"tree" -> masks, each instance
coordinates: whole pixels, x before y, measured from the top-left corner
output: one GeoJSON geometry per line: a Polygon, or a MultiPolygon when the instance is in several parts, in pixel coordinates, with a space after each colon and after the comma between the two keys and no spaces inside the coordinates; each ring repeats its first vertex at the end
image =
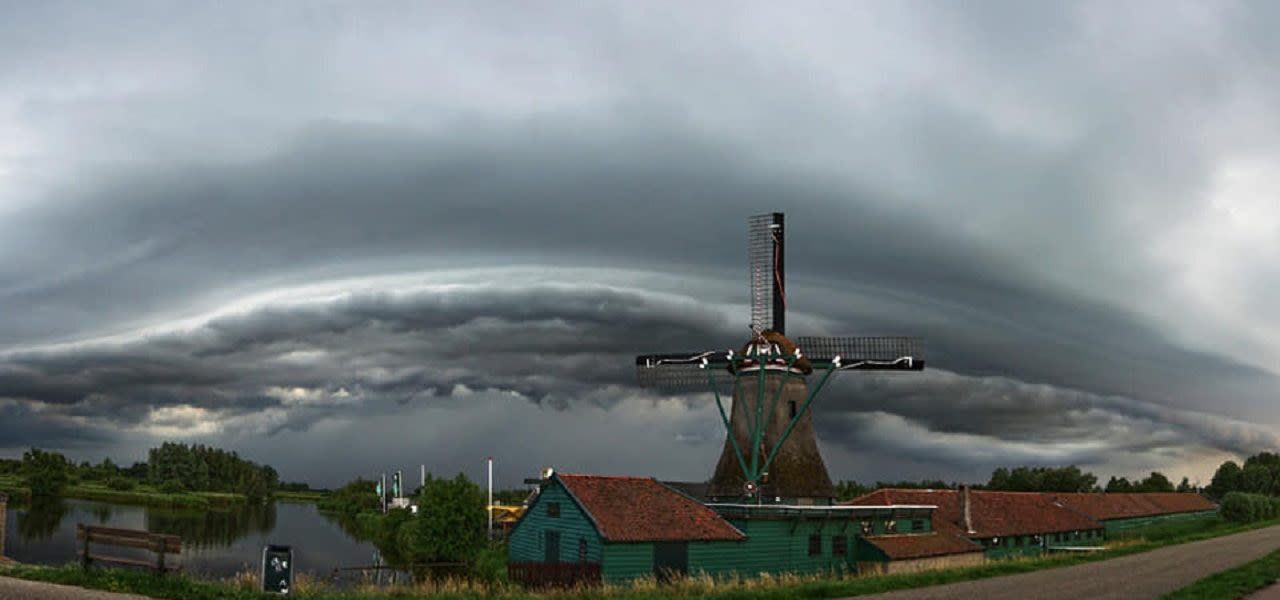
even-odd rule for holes
{"type": "Polygon", "coordinates": [[[35,448],[23,454],[21,471],[26,486],[30,488],[33,496],[40,497],[49,497],[58,496],[67,485],[71,466],[64,456],[55,452],[48,452],[35,448]]]}
{"type": "Polygon", "coordinates": [[[1149,476],[1138,483],[1136,487],[1135,491],[1140,492],[1174,492],[1174,487],[1171,481],[1164,475],[1158,472],[1152,472],[1149,476]]]}
{"type": "Polygon", "coordinates": [[[419,513],[416,518],[406,522],[399,528],[398,541],[402,556],[416,563],[443,562],[472,562],[486,543],[486,526],[485,496],[478,486],[460,474],[452,480],[429,478],[418,498],[419,513]]]}
{"type": "Polygon", "coordinates": [[[1178,485],[1176,489],[1177,492],[1185,493],[1192,492],[1196,491],[1194,486],[1190,483],[1188,477],[1184,476],[1181,481],[1178,485]]]}
{"type": "Polygon", "coordinates": [[[987,488],[993,490],[1008,490],[1010,485],[1010,474],[1008,468],[1000,467],[994,470],[988,483],[987,488]]]}
{"type": "Polygon", "coordinates": [[[1271,488],[1272,474],[1268,468],[1259,464],[1253,464],[1244,468],[1241,473],[1240,482],[1240,491],[1256,494],[1270,494],[1271,488]]]}
{"type": "Polygon", "coordinates": [[[1239,465],[1232,461],[1226,461],[1217,469],[1212,479],[1208,490],[1211,496],[1218,498],[1222,498],[1228,493],[1235,491],[1241,491],[1242,485],[1242,470],[1239,465]]]}
{"type": "Polygon", "coordinates": [[[1134,487],[1132,483],[1126,479],[1128,478],[1112,476],[1109,480],[1104,490],[1106,493],[1125,493],[1134,491],[1134,487]]]}

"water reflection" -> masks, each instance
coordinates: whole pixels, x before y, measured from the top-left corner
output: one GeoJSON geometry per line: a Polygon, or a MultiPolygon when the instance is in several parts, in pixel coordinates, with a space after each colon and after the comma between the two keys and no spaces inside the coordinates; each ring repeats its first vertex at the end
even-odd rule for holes
{"type": "Polygon", "coordinates": [[[97,521],[97,524],[104,525],[111,520],[112,512],[111,506],[107,504],[100,504],[93,507],[90,511],[97,521]]]}
{"type": "Polygon", "coordinates": [[[35,498],[26,510],[19,514],[17,520],[17,531],[23,540],[45,540],[53,537],[68,509],[65,501],[59,498],[35,498]]]}
{"type": "Polygon", "coordinates": [[[182,551],[179,559],[185,571],[192,574],[224,577],[246,569],[256,569],[264,544],[292,545],[299,572],[310,572],[326,575],[335,568],[368,565],[374,546],[363,540],[354,524],[341,524],[324,517],[311,504],[256,504],[225,511],[192,511],[97,502],[71,499],[35,502],[27,505],[11,504],[6,516],[8,536],[5,547],[6,555],[20,562],[35,564],[61,565],[74,560],[78,548],[75,531],[79,523],[174,534],[182,537],[182,551]]]}
{"type": "Polygon", "coordinates": [[[145,516],[145,527],[148,531],[180,535],[186,544],[198,548],[211,548],[228,547],[236,541],[253,533],[265,534],[270,532],[276,527],[277,511],[275,503],[265,504],[250,504],[238,510],[222,511],[201,511],[149,508],[145,516]]]}

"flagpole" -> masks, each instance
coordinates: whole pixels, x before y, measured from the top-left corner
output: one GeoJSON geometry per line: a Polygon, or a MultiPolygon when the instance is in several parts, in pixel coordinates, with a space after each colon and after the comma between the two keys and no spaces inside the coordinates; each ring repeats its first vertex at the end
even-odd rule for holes
{"type": "Polygon", "coordinates": [[[488,536],[491,541],[493,537],[493,460],[491,456],[487,458],[488,476],[488,500],[487,504],[488,528],[488,536]]]}

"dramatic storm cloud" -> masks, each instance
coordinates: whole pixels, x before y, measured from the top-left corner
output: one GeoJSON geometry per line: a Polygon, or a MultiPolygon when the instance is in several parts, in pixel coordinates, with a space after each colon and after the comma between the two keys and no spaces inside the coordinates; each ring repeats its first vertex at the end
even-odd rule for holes
{"type": "Polygon", "coordinates": [[[421,5],[46,4],[0,7],[0,349],[0,454],[39,444],[82,458],[136,459],[148,445],[171,438],[223,445],[278,466],[284,477],[330,484],[393,466],[476,472],[484,456],[495,455],[511,483],[543,466],[693,479],[708,476],[721,442],[718,418],[706,395],[671,396],[636,387],[631,357],[642,352],[731,347],[746,334],[745,216],[775,209],[788,213],[789,332],[802,334],[900,334],[924,336],[930,371],[896,376],[845,374],[816,407],[818,431],[835,477],[981,479],[996,465],[1077,463],[1105,475],[1160,470],[1205,481],[1217,461],[1276,447],[1276,362],[1280,357],[1280,178],[1269,168],[1280,156],[1274,7],[1268,3],[1030,4],[1018,2],[770,5],[549,3],[541,6],[469,3],[421,5]]]}

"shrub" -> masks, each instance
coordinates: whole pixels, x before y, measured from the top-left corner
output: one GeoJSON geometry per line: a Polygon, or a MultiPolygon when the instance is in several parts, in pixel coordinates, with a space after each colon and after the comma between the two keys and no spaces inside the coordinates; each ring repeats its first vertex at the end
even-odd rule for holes
{"type": "Polygon", "coordinates": [[[24,453],[21,462],[21,473],[27,487],[31,489],[32,496],[41,497],[50,497],[60,495],[68,483],[70,467],[64,456],[55,452],[47,452],[33,447],[30,451],[24,453]]]}
{"type": "Polygon", "coordinates": [[[183,485],[182,482],[176,479],[170,479],[161,483],[159,487],[160,492],[168,494],[176,494],[186,492],[186,486],[183,485]]]}
{"type": "Polygon", "coordinates": [[[131,479],[120,477],[113,477],[106,482],[106,486],[110,489],[120,491],[132,491],[136,486],[136,482],[131,479]]]}
{"type": "Polygon", "coordinates": [[[1238,491],[1231,491],[1222,498],[1222,517],[1236,523],[1247,523],[1251,521],[1257,521],[1256,503],[1250,498],[1251,494],[1245,494],[1238,491]]]}

